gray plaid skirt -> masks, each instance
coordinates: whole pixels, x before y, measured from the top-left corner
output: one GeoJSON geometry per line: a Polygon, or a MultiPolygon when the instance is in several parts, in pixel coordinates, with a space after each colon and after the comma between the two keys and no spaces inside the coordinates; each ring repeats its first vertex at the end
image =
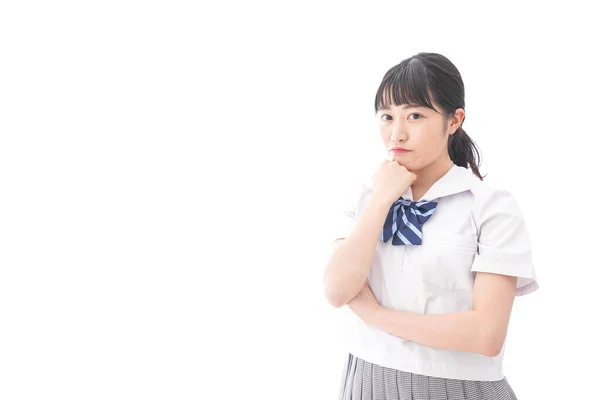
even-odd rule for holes
{"type": "Polygon", "coordinates": [[[421,375],[402,371],[373,364],[349,354],[345,363],[339,395],[339,400],[457,400],[518,400],[506,378],[496,381],[475,381],[451,379],[421,375]]]}

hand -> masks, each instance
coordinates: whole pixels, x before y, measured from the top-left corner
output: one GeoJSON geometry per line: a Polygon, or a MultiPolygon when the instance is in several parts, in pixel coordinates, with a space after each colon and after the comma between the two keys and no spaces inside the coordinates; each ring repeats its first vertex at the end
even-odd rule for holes
{"type": "Polygon", "coordinates": [[[350,300],[347,304],[355,314],[368,324],[372,323],[373,319],[379,310],[383,307],[379,304],[372,291],[367,281],[357,296],[350,300]]]}
{"type": "Polygon", "coordinates": [[[413,184],[417,178],[415,174],[410,171],[396,161],[384,160],[371,180],[373,185],[373,196],[377,196],[391,206],[395,201],[399,199],[409,186],[413,184]]]}

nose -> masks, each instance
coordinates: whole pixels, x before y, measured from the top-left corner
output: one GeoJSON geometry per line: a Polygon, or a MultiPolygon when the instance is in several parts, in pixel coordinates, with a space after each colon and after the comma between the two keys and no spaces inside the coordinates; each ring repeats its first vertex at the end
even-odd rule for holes
{"type": "Polygon", "coordinates": [[[407,139],[407,135],[406,130],[405,130],[403,125],[402,125],[398,122],[395,121],[393,125],[392,124],[392,129],[391,140],[394,141],[404,141],[407,139]]]}

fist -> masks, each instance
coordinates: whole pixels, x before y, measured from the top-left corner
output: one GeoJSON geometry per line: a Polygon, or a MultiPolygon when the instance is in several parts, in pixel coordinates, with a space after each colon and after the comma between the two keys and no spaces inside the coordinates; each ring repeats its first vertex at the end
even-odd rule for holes
{"type": "Polygon", "coordinates": [[[391,204],[400,198],[407,188],[413,184],[417,178],[415,174],[410,171],[405,167],[401,165],[396,161],[384,160],[379,167],[372,179],[373,189],[373,195],[378,196],[387,203],[391,204]]]}

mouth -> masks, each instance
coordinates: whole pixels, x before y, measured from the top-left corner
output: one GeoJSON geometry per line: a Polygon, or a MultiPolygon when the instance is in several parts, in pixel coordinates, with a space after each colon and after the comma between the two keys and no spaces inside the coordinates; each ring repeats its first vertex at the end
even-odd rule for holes
{"type": "Polygon", "coordinates": [[[397,154],[409,152],[411,150],[409,150],[402,148],[394,148],[389,151],[392,153],[397,154]]]}

